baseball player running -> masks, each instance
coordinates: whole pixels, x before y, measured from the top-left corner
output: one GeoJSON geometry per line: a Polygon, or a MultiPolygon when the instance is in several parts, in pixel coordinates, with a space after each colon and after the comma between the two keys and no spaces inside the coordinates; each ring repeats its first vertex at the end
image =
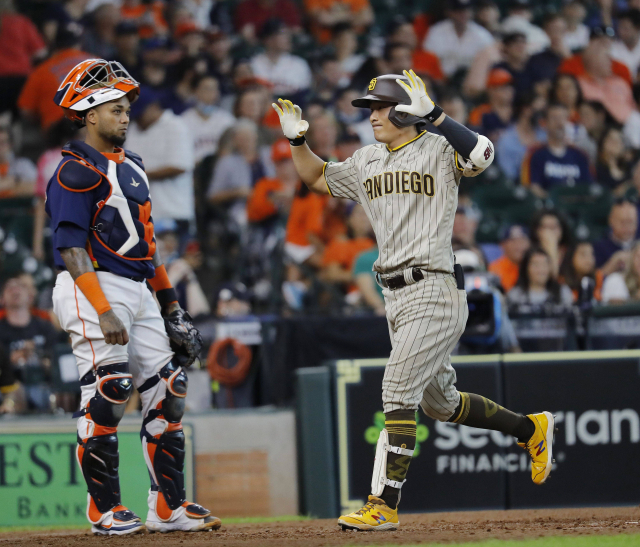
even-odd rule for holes
{"type": "Polygon", "coordinates": [[[193,364],[203,343],[188,314],[180,308],[161,258],[156,251],[148,180],[140,156],[120,148],[125,141],[131,103],[139,96],[139,85],[118,62],[90,58],[71,69],[53,99],[78,126],[87,125],[86,142],[72,141],[63,148],[61,161],[47,187],[46,210],[52,221],[54,256],[58,274],[53,294],[54,310],[64,330],[70,335],[81,381],[81,409],[77,414],[77,458],[88,488],[87,517],[96,535],[123,535],[145,530],[164,532],[218,529],[222,523],[205,508],[186,500],[183,471],[185,439],[181,424],[188,381],[183,368],[193,364]],[[146,523],[121,504],[117,429],[134,385],[141,395],[143,418],[141,433],[142,446],[151,481],[146,523]],[[154,289],[162,312],[145,284],[146,279],[154,289]]]}
{"type": "Polygon", "coordinates": [[[341,163],[325,162],[315,155],[304,142],[309,123],[302,120],[300,107],[282,99],[273,106],[278,113],[284,134],[290,141],[294,163],[300,176],[312,191],[353,200],[362,204],[375,232],[380,254],[373,267],[383,291],[392,349],[385,371],[382,389],[385,423],[377,444],[370,497],[363,508],[338,520],[343,529],[366,530],[396,530],[399,526],[397,507],[415,447],[416,427],[415,413],[419,407],[433,419],[500,431],[517,438],[518,444],[529,452],[532,462],[532,479],[537,485],[545,482],[551,470],[554,417],[548,412],[525,416],[510,411],[479,395],[456,391],[456,374],[451,364],[450,354],[463,332],[469,314],[459,267],[455,269],[451,241],[459,184],[462,176],[476,176],[490,165],[494,158],[494,146],[485,136],[476,134],[447,116],[428,96],[424,83],[412,70],[403,75],[385,75],[371,80],[366,95],[353,101],[353,106],[371,109],[370,120],[378,144],[361,147],[352,157],[341,163]],[[437,127],[443,136],[432,134],[425,129],[427,120],[437,127]]]}

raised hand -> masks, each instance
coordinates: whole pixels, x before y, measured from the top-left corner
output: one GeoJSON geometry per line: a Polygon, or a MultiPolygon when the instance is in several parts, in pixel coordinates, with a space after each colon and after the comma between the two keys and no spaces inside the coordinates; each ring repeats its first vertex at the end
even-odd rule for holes
{"type": "Polygon", "coordinates": [[[409,96],[411,100],[411,105],[399,105],[395,106],[395,110],[399,112],[404,112],[419,117],[424,117],[433,111],[435,104],[430,98],[426,90],[426,86],[421,78],[415,74],[413,70],[402,72],[409,81],[409,85],[402,80],[396,79],[397,83],[402,86],[409,96]]]}
{"type": "Polygon", "coordinates": [[[272,102],[272,106],[278,114],[283,132],[285,137],[291,140],[303,136],[307,131],[309,127],[309,123],[302,119],[301,108],[288,100],[278,99],[280,106],[272,102]]]}

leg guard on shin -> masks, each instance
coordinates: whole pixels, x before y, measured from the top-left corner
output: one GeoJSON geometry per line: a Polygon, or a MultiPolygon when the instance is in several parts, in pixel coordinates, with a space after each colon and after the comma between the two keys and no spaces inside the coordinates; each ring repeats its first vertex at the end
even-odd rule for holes
{"type": "Polygon", "coordinates": [[[84,376],[81,382],[84,389],[94,389],[94,394],[83,409],[73,415],[78,418],[78,439],[77,458],[87,484],[88,494],[87,518],[95,526],[101,526],[109,519],[108,528],[120,529],[119,533],[139,528],[141,524],[136,516],[121,505],[118,469],[119,464],[117,427],[124,413],[125,407],[133,389],[132,378],[126,363],[101,366],[95,371],[84,376]]]}
{"type": "Polygon", "coordinates": [[[413,457],[414,449],[408,449],[390,445],[387,429],[383,429],[380,433],[376,449],[373,473],[371,487],[371,494],[377,497],[381,496],[386,485],[396,489],[401,489],[406,479],[401,482],[387,478],[387,459],[390,452],[404,456],[413,457]]]}
{"type": "Polygon", "coordinates": [[[149,504],[161,522],[166,522],[178,517],[183,513],[189,518],[202,519],[208,516],[210,512],[196,504],[187,502],[184,481],[184,451],[185,439],[181,422],[184,412],[188,381],[186,374],[180,367],[171,362],[161,369],[158,373],[139,388],[146,411],[141,432],[143,450],[152,483],[149,504]],[[176,513],[182,507],[180,515],[176,513]]]}

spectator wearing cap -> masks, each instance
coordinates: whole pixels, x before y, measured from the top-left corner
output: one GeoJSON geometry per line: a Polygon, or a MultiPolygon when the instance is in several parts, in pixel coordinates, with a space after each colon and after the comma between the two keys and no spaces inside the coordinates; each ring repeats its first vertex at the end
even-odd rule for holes
{"type": "Polygon", "coordinates": [[[235,27],[245,40],[253,43],[257,37],[262,33],[264,25],[271,20],[275,19],[279,19],[288,27],[294,30],[301,27],[301,16],[300,9],[297,3],[291,0],[244,0],[237,5],[234,16],[235,22],[235,27]]]}
{"type": "Polygon", "coordinates": [[[113,3],[106,3],[101,5],[92,12],[89,17],[89,22],[85,29],[82,42],[83,49],[93,54],[95,57],[105,59],[113,59],[116,53],[115,44],[115,30],[120,20],[120,14],[118,9],[113,3]]]}
{"type": "Polygon", "coordinates": [[[411,66],[416,73],[422,77],[437,82],[442,82],[444,77],[439,58],[432,52],[423,50],[420,46],[413,24],[407,19],[400,15],[392,20],[387,33],[386,39],[387,43],[396,44],[402,44],[410,48],[412,53],[411,66]]]}
{"type": "Polygon", "coordinates": [[[255,76],[269,82],[273,87],[273,94],[277,96],[291,96],[308,90],[311,85],[311,71],[306,61],[300,57],[291,54],[291,31],[279,20],[273,19],[264,24],[260,36],[265,49],[264,53],[258,54],[251,59],[251,67],[255,76]]]}
{"type": "Polygon", "coordinates": [[[164,3],[160,0],[122,0],[121,9],[121,16],[123,20],[136,24],[140,37],[146,39],[156,36],[162,36],[167,34],[168,26],[164,16],[164,3]]]}
{"type": "Polygon", "coordinates": [[[494,68],[499,68],[507,71],[512,75],[516,97],[527,92],[529,87],[528,76],[525,70],[529,56],[527,49],[527,40],[524,33],[514,32],[504,36],[502,40],[503,46],[503,50],[502,54],[503,60],[495,65],[494,68]]]}
{"type": "Polygon", "coordinates": [[[202,52],[205,46],[205,37],[201,28],[197,25],[195,21],[187,20],[177,24],[173,33],[173,37],[180,49],[183,57],[188,57],[195,58],[202,52]]]}
{"type": "Polygon", "coordinates": [[[541,52],[549,46],[549,38],[545,32],[538,26],[532,23],[533,14],[531,8],[532,3],[531,0],[510,0],[508,4],[508,13],[501,26],[503,34],[508,35],[516,33],[524,35],[528,53],[532,55],[541,52]]]}
{"type": "Polygon", "coordinates": [[[618,36],[611,47],[611,54],[612,58],[625,64],[635,80],[640,62],[640,10],[632,9],[621,13],[618,17],[618,36]]]}
{"type": "Polygon", "coordinates": [[[0,112],[7,110],[14,110],[21,89],[33,69],[34,61],[46,54],[46,46],[36,27],[31,20],[21,14],[15,13],[10,2],[4,2],[0,8],[0,112]]]}
{"type": "Polygon", "coordinates": [[[70,69],[82,61],[92,57],[80,49],[82,30],[75,22],[66,26],[58,28],[52,54],[47,60],[42,63],[30,74],[21,91],[17,104],[22,115],[32,122],[39,122],[41,129],[45,130],[65,115],[62,109],[51,100],[57,91],[60,84],[70,69]]]}
{"type": "Polygon", "coordinates": [[[427,34],[423,43],[423,50],[431,52],[438,56],[444,74],[449,78],[459,71],[468,69],[472,63],[477,53],[494,42],[492,34],[472,20],[473,13],[471,0],[449,0],[447,4],[446,19],[432,26],[427,34]]]}
{"type": "Polygon", "coordinates": [[[535,112],[534,107],[535,98],[530,94],[516,98],[514,108],[514,116],[515,120],[501,135],[495,144],[496,150],[496,159],[504,174],[513,181],[519,181],[522,164],[528,150],[546,141],[546,134],[544,130],[536,125],[534,121],[535,112]]]}
{"type": "Polygon", "coordinates": [[[10,129],[0,127],[0,199],[16,197],[24,197],[33,196],[37,172],[36,168],[32,161],[26,158],[20,157],[16,157],[13,151],[10,129]]]}
{"type": "Polygon", "coordinates": [[[331,31],[337,24],[348,22],[352,24],[358,34],[365,34],[367,29],[374,21],[374,13],[368,0],[304,0],[305,11],[310,21],[311,32],[319,43],[324,44],[330,40],[331,31]]]}
{"type": "Polygon", "coordinates": [[[195,106],[185,111],[181,116],[194,143],[194,158],[196,166],[206,157],[216,155],[218,148],[218,143],[223,133],[234,124],[235,118],[231,114],[217,106],[219,99],[219,86],[217,78],[208,74],[194,77],[192,84],[193,94],[196,101],[195,106]]]}
{"type": "Polygon", "coordinates": [[[493,273],[499,277],[501,285],[505,293],[511,290],[516,284],[519,274],[519,268],[523,258],[530,246],[530,242],[526,228],[519,225],[512,225],[506,229],[501,238],[500,245],[504,255],[490,263],[489,268],[489,272],[493,273]]]}
{"type": "Polygon", "coordinates": [[[587,13],[584,3],[580,0],[569,0],[564,5],[561,13],[567,24],[567,30],[563,39],[565,47],[573,52],[581,50],[587,46],[589,42],[589,27],[584,23],[587,13]]]}
{"type": "Polygon", "coordinates": [[[160,94],[151,88],[142,86],[140,97],[132,106],[131,117],[135,123],[130,124],[127,136],[127,147],[141,156],[144,162],[154,208],[154,220],[175,220],[182,240],[190,233],[190,226],[195,217],[193,178],[194,158],[193,140],[184,121],[169,110],[162,107],[160,94]]]}
{"type": "Polygon", "coordinates": [[[547,143],[536,148],[529,153],[523,162],[521,176],[521,183],[529,187],[537,196],[546,197],[549,191],[556,186],[574,186],[578,184],[589,184],[593,182],[588,159],[585,153],[577,148],[567,143],[566,132],[566,127],[569,121],[569,112],[566,106],[558,103],[553,103],[547,107],[545,115],[547,138],[547,143]]]}
{"type": "Polygon", "coordinates": [[[553,80],[561,63],[567,58],[571,56],[571,51],[566,45],[564,40],[567,30],[567,24],[564,18],[558,13],[552,13],[546,15],[543,20],[542,26],[549,39],[549,46],[544,50],[531,56],[527,64],[525,69],[530,87],[538,95],[545,95],[553,80]]]}
{"type": "Polygon", "coordinates": [[[469,124],[494,142],[498,140],[500,133],[510,125],[513,117],[514,90],[513,83],[513,78],[509,72],[501,68],[491,69],[487,82],[488,102],[475,108],[469,115],[469,124]]]}
{"type": "Polygon", "coordinates": [[[613,203],[608,219],[609,229],[608,234],[594,244],[594,249],[597,267],[609,272],[622,270],[629,259],[629,251],[635,240],[638,229],[638,211],[635,203],[621,197],[613,203]]]}
{"type": "Polygon", "coordinates": [[[120,62],[135,79],[142,81],[142,69],[143,63],[140,48],[140,38],[137,25],[133,22],[129,21],[121,21],[116,27],[114,40],[115,52],[114,56],[116,61],[120,62]]]}

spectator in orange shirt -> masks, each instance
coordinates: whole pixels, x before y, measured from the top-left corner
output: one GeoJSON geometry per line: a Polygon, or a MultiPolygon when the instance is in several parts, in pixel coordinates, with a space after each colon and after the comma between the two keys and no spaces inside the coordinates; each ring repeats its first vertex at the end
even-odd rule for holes
{"type": "Polygon", "coordinates": [[[530,241],[526,229],[519,225],[512,225],[505,231],[500,244],[503,251],[503,256],[493,261],[489,266],[489,271],[497,275],[500,279],[501,285],[506,293],[515,286],[518,279],[520,265],[525,254],[530,246],[530,241]]]}
{"type": "Polygon", "coordinates": [[[157,0],[152,0],[148,1],[142,0],[123,0],[121,8],[121,15],[123,20],[134,22],[138,27],[140,38],[148,38],[159,35],[165,35],[167,32],[167,23],[164,18],[164,2],[157,0]]]}
{"type": "Polygon", "coordinates": [[[7,110],[14,111],[20,91],[33,67],[33,60],[46,53],[45,44],[36,27],[29,19],[22,15],[15,13],[10,2],[4,2],[0,7],[0,112],[7,110]]]}
{"type": "Polygon", "coordinates": [[[348,231],[347,238],[335,239],[328,244],[324,252],[320,274],[320,280],[347,287],[353,283],[353,264],[357,255],[361,252],[371,248],[375,245],[371,225],[361,205],[357,204],[352,209],[348,219],[348,231]]]}
{"type": "Polygon", "coordinates": [[[340,23],[350,22],[359,34],[374,22],[374,14],[369,2],[369,0],[305,0],[305,8],[308,16],[311,22],[311,31],[319,42],[323,44],[327,43],[331,37],[331,29],[340,23]]]}
{"type": "Polygon", "coordinates": [[[53,53],[49,59],[38,66],[29,76],[18,98],[18,106],[23,116],[34,122],[39,122],[40,126],[44,130],[64,116],[62,108],[55,104],[53,99],[61,82],[69,71],[80,62],[92,56],[80,50],[81,30],[76,24],[72,23],[66,27],[59,27],[53,53]]]}

